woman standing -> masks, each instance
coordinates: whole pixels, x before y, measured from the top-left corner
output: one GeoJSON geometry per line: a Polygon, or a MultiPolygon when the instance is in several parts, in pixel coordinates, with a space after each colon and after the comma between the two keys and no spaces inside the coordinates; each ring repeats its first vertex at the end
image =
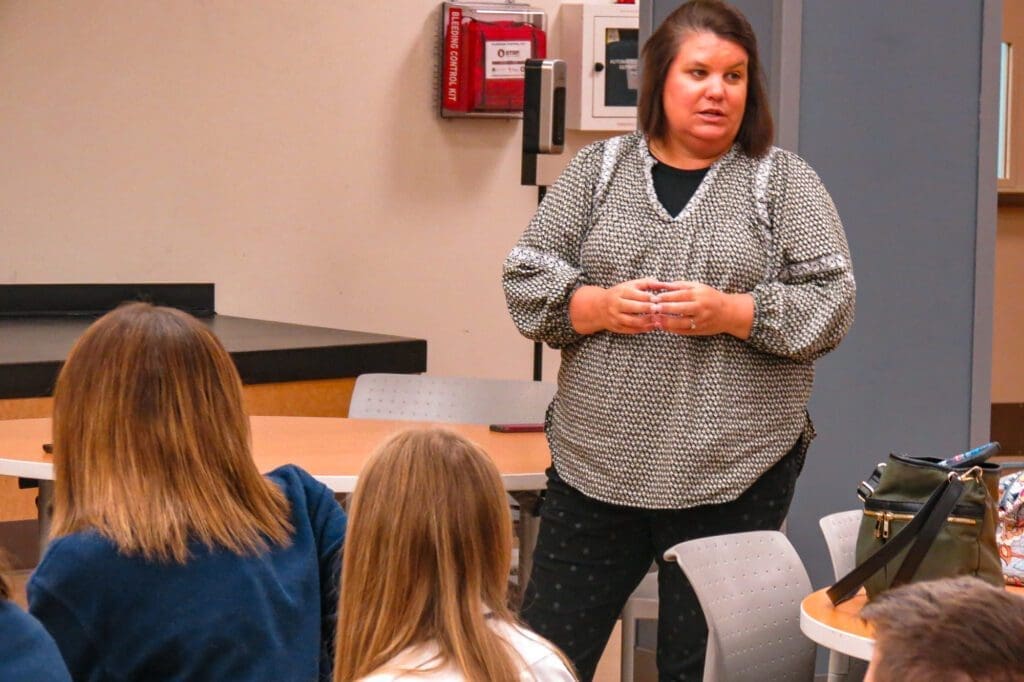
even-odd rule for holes
{"type": "Polygon", "coordinates": [[[771,147],[773,128],[754,34],[747,20],[731,6],[715,0],[693,0],[671,14],[645,44],[638,112],[640,132],[588,145],[568,165],[506,261],[503,282],[512,317],[523,334],[563,350],[558,391],[547,415],[547,433],[553,456],[533,572],[523,605],[526,623],[567,652],[583,679],[590,678],[621,608],[654,559],[659,563],[658,667],[662,680],[701,679],[707,628],[694,593],[678,569],[664,565],[663,552],[678,542],[703,536],[778,527],[785,517],[813,430],[806,409],[813,381],[813,361],[837,346],[853,322],[855,287],[846,239],[831,198],[813,170],[799,156],[771,147]]]}
{"type": "Polygon", "coordinates": [[[249,422],[243,408],[241,382],[233,362],[216,337],[197,320],[180,311],[138,303],[120,307],[97,320],[76,343],[56,382],[53,422],[55,489],[51,542],[28,584],[29,609],[54,637],[74,680],[329,680],[335,621],[340,551],[347,519],[328,488],[291,464],[261,477],[250,452],[249,422]]]}

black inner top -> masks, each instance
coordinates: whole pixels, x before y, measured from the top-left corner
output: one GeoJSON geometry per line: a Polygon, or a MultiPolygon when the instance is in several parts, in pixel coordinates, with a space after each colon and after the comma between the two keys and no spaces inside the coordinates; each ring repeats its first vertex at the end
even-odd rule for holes
{"type": "Polygon", "coordinates": [[[652,175],[656,194],[660,202],[671,216],[676,217],[686,205],[697,189],[707,172],[708,168],[693,170],[679,169],[657,161],[652,170],[652,175]]]}

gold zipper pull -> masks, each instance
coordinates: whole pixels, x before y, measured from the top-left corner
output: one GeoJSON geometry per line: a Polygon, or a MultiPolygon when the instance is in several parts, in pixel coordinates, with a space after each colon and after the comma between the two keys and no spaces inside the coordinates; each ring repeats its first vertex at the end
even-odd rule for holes
{"type": "Polygon", "coordinates": [[[889,512],[884,512],[883,516],[882,529],[882,539],[887,540],[890,534],[890,523],[892,519],[892,514],[889,512]]]}
{"type": "Polygon", "coordinates": [[[875,526],[874,535],[875,539],[882,539],[882,528],[884,513],[876,516],[876,522],[875,526]]]}

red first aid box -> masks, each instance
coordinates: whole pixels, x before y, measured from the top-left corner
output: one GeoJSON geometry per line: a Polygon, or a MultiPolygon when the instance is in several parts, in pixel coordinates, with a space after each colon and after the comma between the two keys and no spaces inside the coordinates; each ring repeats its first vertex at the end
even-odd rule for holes
{"type": "Polygon", "coordinates": [[[471,116],[476,112],[488,115],[504,112],[516,114],[523,110],[525,63],[526,59],[546,57],[546,37],[543,12],[524,5],[504,4],[495,6],[478,3],[444,3],[442,23],[441,115],[471,116]]]}
{"type": "Polygon", "coordinates": [[[495,22],[469,21],[467,35],[468,51],[472,56],[468,83],[473,109],[489,111],[498,110],[523,110],[525,61],[532,58],[541,59],[546,56],[545,32],[530,24],[507,22],[495,22]]]}

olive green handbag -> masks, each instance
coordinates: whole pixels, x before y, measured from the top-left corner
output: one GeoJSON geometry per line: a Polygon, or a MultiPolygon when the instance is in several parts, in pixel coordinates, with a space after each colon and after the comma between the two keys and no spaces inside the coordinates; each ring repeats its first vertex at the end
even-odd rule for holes
{"type": "Polygon", "coordinates": [[[964,575],[974,575],[994,585],[1003,585],[1002,571],[996,545],[997,510],[995,504],[999,466],[991,463],[951,469],[939,464],[940,459],[891,454],[887,463],[880,464],[872,476],[859,487],[858,493],[864,502],[864,514],[859,531],[856,550],[857,567],[827,591],[833,605],[852,597],[863,584],[870,599],[889,588],[909,582],[964,575]]]}

